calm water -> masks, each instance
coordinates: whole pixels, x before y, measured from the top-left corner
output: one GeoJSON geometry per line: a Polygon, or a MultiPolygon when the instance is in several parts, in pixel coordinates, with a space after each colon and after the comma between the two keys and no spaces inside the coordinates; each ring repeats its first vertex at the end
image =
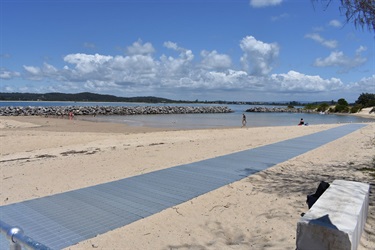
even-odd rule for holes
{"type": "MultiPolygon", "coordinates": [[[[80,117],[80,119],[102,122],[124,123],[131,126],[161,127],[181,129],[202,128],[237,127],[241,126],[242,114],[247,109],[251,107],[250,105],[217,105],[220,106],[227,106],[233,110],[233,113],[219,114],[187,114],[165,115],[145,115],[123,116],[108,116],[86,117],[80,117]]],[[[336,115],[332,114],[328,115],[312,114],[278,113],[245,113],[247,118],[247,127],[278,126],[296,126],[302,117],[309,125],[323,124],[352,123],[375,122],[375,120],[371,119],[348,115],[336,115]]],[[[207,104],[159,104],[137,103],[113,103],[91,102],[4,102],[0,102],[0,106],[14,106],[18,107],[31,106],[42,106],[46,107],[51,106],[204,106],[207,104]]],[[[213,106],[211,103],[206,106],[213,106]]]]}

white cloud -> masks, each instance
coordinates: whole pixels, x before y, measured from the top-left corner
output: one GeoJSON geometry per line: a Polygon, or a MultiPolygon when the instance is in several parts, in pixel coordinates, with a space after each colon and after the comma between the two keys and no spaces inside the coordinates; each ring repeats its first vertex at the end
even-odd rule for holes
{"type": "Polygon", "coordinates": [[[336,27],[334,28],[338,28],[342,27],[342,25],[340,21],[334,19],[333,21],[332,19],[329,23],[329,26],[336,27]]]}
{"type": "Polygon", "coordinates": [[[191,64],[194,57],[191,53],[190,51],[187,56],[183,56],[186,54],[180,54],[180,57],[178,58],[171,57],[167,57],[163,55],[160,59],[160,67],[161,65],[159,72],[162,76],[164,78],[171,78],[171,79],[183,77],[190,74],[192,66],[191,64]]]}
{"type": "Polygon", "coordinates": [[[25,77],[31,80],[39,80],[43,79],[44,75],[43,72],[40,67],[30,66],[28,66],[24,65],[23,67],[25,71],[26,72],[25,77]]]}
{"type": "Polygon", "coordinates": [[[191,50],[186,49],[177,45],[178,44],[170,41],[167,42],[164,42],[164,47],[180,52],[180,58],[185,58],[190,61],[194,59],[194,56],[191,50]]]}
{"type": "Polygon", "coordinates": [[[273,6],[281,4],[283,0],[250,0],[250,5],[253,7],[257,7],[255,8],[262,7],[273,6]]]}
{"type": "Polygon", "coordinates": [[[76,65],[76,69],[80,71],[81,73],[86,74],[91,72],[95,72],[95,71],[106,63],[113,59],[113,57],[111,56],[106,56],[97,54],[93,55],[79,53],[77,54],[70,54],[64,57],[64,61],[71,64],[75,64],[76,65]]]}
{"type": "Polygon", "coordinates": [[[127,49],[127,53],[130,55],[134,55],[138,54],[143,55],[147,55],[151,54],[155,52],[155,50],[152,44],[148,42],[144,44],[143,44],[142,40],[138,40],[131,45],[133,46],[128,46],[127,49]]]}
{"type": "MultiPolygon", "coordinates": [[[[191,75],[192,64],[193,58],[194,60],[194,55],[192,51],[184,48],[180,47],[175,43],[169,41],[164,43],[164,47],[171,49],[175,51],[180,52],[179,57],[177,58],[171,56],[167,57],[165,54],[160,57],[160,66],[158,71],[162,78],[167,78],[165,77],[174,78],[182,78],[187,75],[191,75]]],[[[162,82],[169,85],[172,82],[177,83],[175,82],[164,79],[162,82]]]]}
{"type": "Polygon", "coordinates": [[[50,64],[44,63],[42,67],[29,66],[25,66],[25,64],[23,67],[26,73],[24,76],[28,79],[33,80],[41,80],[44,78],[52,78],[56,80],[64,80],[62,76],[62,72],[50,64]]]}
{"type": "Polygon", "coordinates": [[[148,72],[153,71],[153,69],[157,67],[157,63],[155,61],[151,56],[143,55],[135,55],[131,56],[127,56],[125,57],[121,56],[117,56],[110,61],[110,63],[109,68],[115,70],[128,72],[132,72],[135,74],[139,74],[143,72],[148,72]]]}
{"type": "Polygon", "coordinates": [[[50,75],[58,73],[58,70],[53,66],[49,64],[45,63],[43,65],[42,71],[43,69],[43,72],[50,75]]]}
{"type": "Polygon", "coordinates": [[[36,75],[40,74],[41,71],[39,67],[29,66],[25,66],[24,64],[23,68],[27,71],[26,72],[32,75],[36,75]]]}
{"type": "Polygon", "coordinates": [[[246,72],[243,71],[227,70],[223,72],[211,71],[199,71],[199,73],[195,75],[196,77],[192,79],[197,83],[196,87],[200,88],[204,87],[210,89],[241,89],[246,88],[249,76],[246,72]]]}
{"type": "Polygon", "coordinates": [[[360,53],[365,50],[366,50],[366,48],[361,46],[356,51],[355,57],[351,58],[347,57],[342,51],[335,51],[331,52],[331,54],[325,58],[317,58],[314,63],[313,65],[317,67],[331,67],[331,66],[340,68],[340,72],[347,72],[352,69],[364,64],[367,60],[367,58],[362,57],[360,53]]]}
{"type": "Polygon", "coordinates": [[[351,89],[360,93],[364,92],[375,93],[375,74],[369,77],[365,77],[354,83],[350,85],[350,89],[351,89]]]}
{"type": "Polygon", "coordinates": [[[290,71],[286,74],[273,74],[270,78],[277,84],[276,86],[280,88],[281,91],[305,92],[319,92],[336,90],[342,88],[343,88],[343,84],[341,80],[336,78],[324,79],[317,75],[313,76],[304,74],[294,71],[290,71]]]}
{"type": "Polygon", "coordinates": [[[327,40],[322,37],[317,33],[316,33],[305,34],[305,38],[309,38],[319,43],[324,46],[332,49],[337,47],[338,46],[338,42],[335,40],[327,40]]]}
{"type": "Polygon", "coordinates": [[[11,79],[12,77],[12,75],[10,71],[4,71],[6,70],[0,72],[0,79],[11,79]]]}
{"type": "MultiPolygon", "coordinates": [[[[239,45],[243,52],[241,59],[248,70],[234,70],[230,56],[216,51],[201,51],[199,60],[195,60],[192,50],[180,47],[176,43],[170,42],[163,43],[165,47],[177,52],[174,56],[161,55],[158,59],[147,53],[138,53],[126,55],[115,55],[85,54],[81,53],[65,55],[64,60],[65,64],[61,69],[46,63],[39,67],[33,66],[24,66],[24,72],[18,75],[4,69],[0,70],[0,77],[4,79],[18,76],[28,81],[26,87],[30,89],[33,80],[38,82],[33,89],[39,92],[77,92],[87,91],[99,93],[109,93],[119,96],[130,96],[151,95],[165,97],[173,99],[189,99],[194,100],[200,96],[206,95],[206,89],[215,94],[210,95],[226,100],[229,91],[237,98],[251,97],[258,100],[269,97],[290,99],[297,95],[312,99],[331,98],[332,93],[349,93],[357,91],[369,92],[375,77],[365,78],[360,81],[349,86],[344,84],[340,79],[334,78],[325,79],[318,75],[308,75],[292,70],[286,73],[269,75],[273,64],[279,53],[279,46],[274,43],[267,43],[257,40],[253,36],[243,37],[239,45]],[[261,95],[257,96],[257,93],[266,93],[261,95]],[[43,81],[49,84],[42,85],[43,81]],[[221,94],[221,98],[217,97],[221,94]]],[[[340,67],[349,67],[349,61],[354,60],[344,56],[342,52],[336,52],[326,58],[317,60],[317,65],[323,66],[336,65],[340,67]]],[[[356,51],[355,57],[361,58],[359,54],[367,49],[360,46],[356,51]]],[[[12,89],[12,86],[2,84],[0,90],[12,89]]],[[[151,44],[145,47],[153,48],[151,44]]],[[[18,86],[18,91],[22,90],[18,86]]]]}
{"type": "Polygon", "coordinates": [[[360,54],[360,53],[365,51],[368,49],[364,46],[360,46],[356,51],[356,55],[360,54]]]}
{"type": "Polygon", "coordinates": [[[246,70],[255,75],[265,75],[269,73],[272,69],[272,65],[278,56],[279,52],[279,48],[278,44],[274,43],[265,43],[261,41],[256,40],[253,36],[247,36],[240,41],[240,46],[244,53],[242,57],[241,56],[241,61],[245,69],[246,70]]]}
{"type": "Polygon", "coordinates": [[[208,51],[203,50],[201,53],[202,60],[201,65],[203,68],[212,69],[226,69],[230,67],[232,63],[231,60],[231,59],[228,55],[216,53],[218,52],[214,50],[210,52],[208,51]]]}
{"type": "Polygon", "coordinates": [[[0,79],[7,80],[17,77],[18,77],[22,74],[18,73],[20,72],[10,71],[3,68],[0,68],[0,79]]]}
{"type": "Polygon", "coordinates": [[[179,48],[177,44],[173,42],[169,41],[165,42],[164,43],[164,47],[177,51],[181,49],[182,48],[179,48]]]}

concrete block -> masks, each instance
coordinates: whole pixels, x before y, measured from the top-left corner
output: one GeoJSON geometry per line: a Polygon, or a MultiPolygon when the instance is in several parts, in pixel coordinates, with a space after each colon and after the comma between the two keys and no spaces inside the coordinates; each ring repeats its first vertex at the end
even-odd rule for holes
{"type": "Polygon", "coordinates": [[[367,217],[369,201],[369,184],[351,181],[339,180],[334,180],[330,186],[316,202],[300,220],[297,224],[297,233],[296,242],[298,250],[322,250],[326,249],[353,250],[357,249],[367,217]]]}

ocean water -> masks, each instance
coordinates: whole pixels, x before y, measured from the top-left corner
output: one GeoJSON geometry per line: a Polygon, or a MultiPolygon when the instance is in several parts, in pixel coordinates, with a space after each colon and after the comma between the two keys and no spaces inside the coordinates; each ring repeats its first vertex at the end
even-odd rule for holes
{"type": "MultiPolygon", "coordinates": [[[[122,123],[131,126],[142,126],[162,128],[188,129],[209,128],[238,127],[242,126],[242,114],[244,113],[247,118],[247,127],[282,126],[296,126],[302,117],[306,123],[311,125],[324,124],[353,123],[375,122],[375,119],[364,118],[351,115],[345,115],[327,114],[323,115],[317,114],[295,113],[255,113],[245,112],[246,109],[260,105],[215,105],[218,106],[226,106],[233,110],[233,113],[215,114],[180,114],[158,115],[141,115],[119,116],[98,116],[94,117],[84,116],[79,117],[79,119],[88,120],[98,122],[107,122],[122,123]]],[[[138,103],[114,103],[92,102],[4,102],[0,102],[0,106],[14,106],[18,107],[33,106],[41,106],[45,107],[54,106],[142,106],[213,106],[213,104],[160,104],[138,103]]]]}
{"type": "MultiPolygon", "coordinates": [[[[85,117],[82,119],[100,122],[106,122],[123,123],[132,126],[140,126],[164,128],[189,129],[208,128],[238,127],[242,126],[242,112],[233,112],[235,113],[219,114],[187,114],[165,115],[139,115],[122,117],[121,116],[85,117]]],[[[283,126],[296,126],[302,117],[308,125],[324,124],[353,123],[374,122],[374,119],[369,119],[351,116],[337,115],[302,114],[286,113],[245,113],[247,120],[247,127],[283,126]]]]}

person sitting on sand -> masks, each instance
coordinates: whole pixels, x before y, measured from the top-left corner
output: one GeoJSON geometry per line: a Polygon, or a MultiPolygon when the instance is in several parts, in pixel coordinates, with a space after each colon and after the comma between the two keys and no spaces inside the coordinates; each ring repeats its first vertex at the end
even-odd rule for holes
{"type": "Polygon", "coordinates": [[[299,126],[304,125],[304,121],[303,118],[301,118],[299,124],[298,123],[299,126]]]}

